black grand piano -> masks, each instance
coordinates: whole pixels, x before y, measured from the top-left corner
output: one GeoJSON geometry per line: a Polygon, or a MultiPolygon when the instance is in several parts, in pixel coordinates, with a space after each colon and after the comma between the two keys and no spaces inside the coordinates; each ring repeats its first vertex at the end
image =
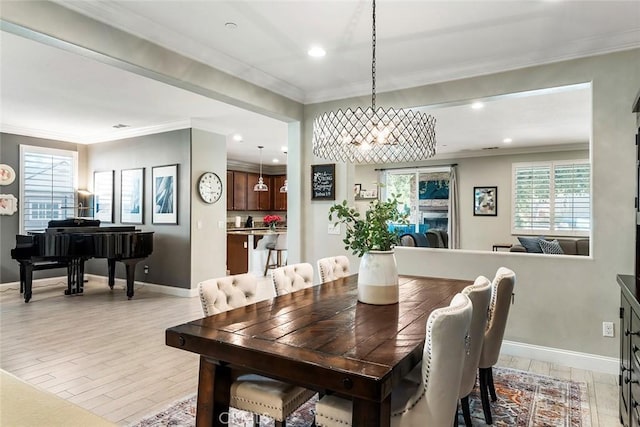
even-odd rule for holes
{"type": "Polygon", "coordinates": [[[54,268],[66,267],[68,283],[65,295],[83,294],[84,264],[88,258],[106,258],[108,266],[108,285],[112,290],[115,282],[115,261],[123,262],[126,268],[127,294],[129,300],[134,294],[135,265],[153,252],[153,232],[145,232],[138,230],[133,226],[100,226],[100,221],[80,218],[70,218],[64,220],[50,221],[47,230],[16,236],[16,248],[11,250],[11,256],[20,264],[20,290],[26,303],[32,298],[32,281],[33,271],[54,268]]]}

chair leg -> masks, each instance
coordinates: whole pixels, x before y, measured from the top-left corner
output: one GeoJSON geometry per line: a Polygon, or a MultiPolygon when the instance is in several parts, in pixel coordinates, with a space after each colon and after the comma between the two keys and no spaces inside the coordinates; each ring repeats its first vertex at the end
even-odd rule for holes
{"type": "Polygon", "coordinates": [[[461,399],[461,404],[465,426],[468,427],[472,427],[472,423],[470,413],[469,400],[469,396],[466,396],[461,399]]]}
{"type": "Polygon", "coordinates": [[[282,421],[279,421],[275,420],[274,423],[274,427],[286,427],[286,419],[282,421]]]}
{"type": "Polygon", "coordinates": [[[256,414],[253,415],[254,427],[260,427],[260,415],[256,414]]]}
{"type": "Polygon", "coordinates": [[[493,402],[497,401],[497,397],[494,385],[493,377],[492,372],[492,367],[488,368],[487,376],[489,391],[491,398],[493,402]]]}
{"type": "Polygon", "coordinates": [[[480,391],[483,410],[486,424],[488,425],[492,425],[492,419],[491,410],[488,393],[488,383],[487,385],[488,377],[488,373],[487,375],[488,368],[479,368],[480,391]]]}
{"type": "Polygon", "coordinates": [[[269,270],[271,255],[272,249],[269,249],[268,252],[267,259],[265,265],[264,273],[263,276],[266,276],[267,274],[268,268],[269,270]]]}

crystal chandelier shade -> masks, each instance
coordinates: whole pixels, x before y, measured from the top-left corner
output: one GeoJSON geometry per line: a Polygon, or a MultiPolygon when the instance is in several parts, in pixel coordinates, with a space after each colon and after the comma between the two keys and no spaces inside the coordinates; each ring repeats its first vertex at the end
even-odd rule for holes
{"type": "Polygon", "coordinates": [[[392,108],[386,110],[379,108],[375,111],[370,107],[365,110],[358,108],[354,111],[350,110],[325,113],[315,118],[313,124],[313,152],[316,156],[336,161],[358,163],[381,163],[417,161],[432,157],[436,154],[435,118],[424,113],[392,108]]]}
{"type": "Polygon", "coordinates": [[[418,161],[433,157],[436,153],[435,118],[423,112],[391,108],[375,108],[376,94],[375,88],[376,76],[376,2],[373,0],[372,27],[372,102],[370,107],[364,110],[359,107],[354,110],[349,108],[345,111],[323,113],[313,120],[313,132],[312,136],[313,154],[319,157],[340,162],[365,163],[385,163],[418,161]]]}
{"type": "Polygon", "coordinates": [[[253,190],[255,192],[264,192],[268,191],[268,187],[264,182],[262,175],[262,152],[263,146],[257,146],[260,150],[260,174],[259,178],[258,183],[255,184],[253,190]]]}

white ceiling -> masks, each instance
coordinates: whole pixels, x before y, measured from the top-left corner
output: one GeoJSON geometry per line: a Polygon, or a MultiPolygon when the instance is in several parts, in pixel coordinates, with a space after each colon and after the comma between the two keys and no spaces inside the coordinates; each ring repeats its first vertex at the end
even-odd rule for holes
{"type": "MultiPolygon", "coordinates": [[[[371,2],[356,0],[312,1],[135,1],[57,1],[64,6],[306,104],[371,92],[371,2]],[[315,42],[328,50],[325,59],[311,59],[305,52],[315,42]],[[228,21],[238,24],[233,31],[224,26],[228,21]]],[[[379,92],[631,48],[640,47],[640,1],[421,1],[377,0],[377,88],[379,92]]],[[[264,163],[275,157],[286,160],[279,147],[286,144],[286,124],[62,50],[4,32],[1,33],[0,108],[2,131],[83,143],[92,143],[174,128],[196,125],[228,136],[229,158],[258,162],[258,145],[265,145],[264,163]],[[243,134],[244,142],[235,144],[229,136],[236,132],[243,134]],[[124,129],[112,129],[117,122],[132,125],[124,129]]],[[[470,110],[466,105],[431,111],[438,119],[437,131],[440,153],[500,146],[504,137],[514,138],[513,146],[526,143],[551,144],[588,141],[590,112],[588,91],[580,90],[525,97],[502,98],[489,101],[483,110],[470,110]]]]}

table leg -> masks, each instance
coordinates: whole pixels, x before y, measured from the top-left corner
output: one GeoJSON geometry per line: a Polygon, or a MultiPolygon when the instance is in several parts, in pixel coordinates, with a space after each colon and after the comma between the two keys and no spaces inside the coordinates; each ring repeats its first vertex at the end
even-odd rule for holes
{"type": "Polygon", "coordinates": [[[391,413],[390,409],[391,405],[391,396],[390,394],[381,402],[376,402],[360,399],[353,399],[352,427],[363,427],[372,426],[389,427],[391,413]]]}
{"type": "Polygon", "coordinates": [[[200,361],[198,388],[196,420],[196,427],[207,427],[211,426],[222,427],[227,427],[229,423],[229,410],[231,379],[231,372],[230,368],[218,364],[213,361],[201,356],[200,361]]]}

